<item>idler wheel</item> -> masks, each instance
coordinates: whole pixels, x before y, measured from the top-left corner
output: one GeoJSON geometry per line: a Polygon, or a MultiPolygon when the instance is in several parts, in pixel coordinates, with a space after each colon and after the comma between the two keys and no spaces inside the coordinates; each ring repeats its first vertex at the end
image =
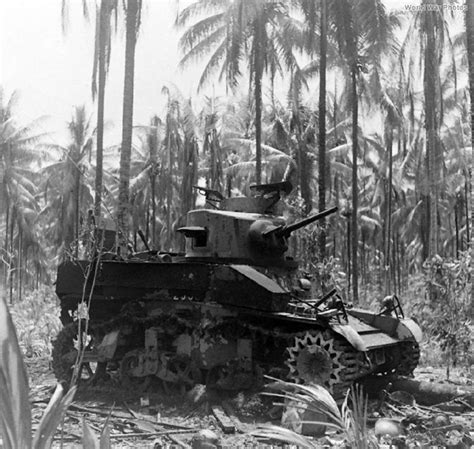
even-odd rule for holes
{"type": "Polygon", "coordinates": [[[343,353],[336,348],[335,341],[329,332],[308,331],[303,335],[294,337],[294,345],[287,349],[289,356],[286,363],[290,370],[289,377],[297,383],[303,383],[307,384],[314,383],[324,386],[332,391],[334,385],[338,384],[342,381],[341,374],[344,368],[342,360],[343,353]]]}
{"type": "Polygon", "coordinates": [[[89,329],[87,334],[84,332],[85,324],[81,324],[82,336],[78,336],[78,323],[74,322],[65,326],[58,334],[52,345],[52,365],[54,373],[58,381],[68,387],[72,378],[75,365],[77,359],[78,349],[81,345],[85,346],[84,360],[79,368],[78,375],[78,382],[92,382],[98,380],[99,377],[104,377],[106,369],[106,362],[95,362],[87,360],[87,354],[93,354],[95,346],[95,340],[91,326],[89,324],[89,329]]]}

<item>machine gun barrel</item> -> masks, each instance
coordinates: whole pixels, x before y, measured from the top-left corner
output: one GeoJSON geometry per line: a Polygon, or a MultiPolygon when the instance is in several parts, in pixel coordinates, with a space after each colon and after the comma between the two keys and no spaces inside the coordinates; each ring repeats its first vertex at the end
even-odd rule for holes
{"type": "Polygon", "coordinates": [[[264,235],[274,234],[279,237],[289,237],[291,233],[303,227],[316,221],[320,220],[329,215],[337,211],[338,207],[335,206],[331,208],[310,216],[292,224],[276,228],[266,232],[264,235]]]}

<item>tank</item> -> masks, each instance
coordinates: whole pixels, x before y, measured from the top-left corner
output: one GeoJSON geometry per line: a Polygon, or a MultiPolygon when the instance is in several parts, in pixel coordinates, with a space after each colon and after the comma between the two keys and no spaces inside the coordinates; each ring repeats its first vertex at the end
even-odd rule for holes
{"type": "Polygon", "coordinates": [[[188,211],[186,225],[176,230],[185,238],[185,253],[162,253],[152,250],[132,255],[125,260],[106,252],[96,255],[92,263],[85,260],[68,260],[58,267],[56,291],[61,303],[61,317],[64,327],[53,343],[53,369],[59,381],[66,382],[70,380],[78,348],[78,307],[82,301],[89,304],[89,320],[87,331],[83,325],[80,341],[85,350],[80,369],[80,379],[92,381],[110,377],[119,378],[124,385],[159,383],[167,390],[182,392],[198,384],[221,390],[242,390],[261,386],[264,374],[300,383],[324,385],[338,399],[352,383],[369,374],[391,374],[410,375],[418,364],[421,330],[414,321],[405,317],[398,299],[394,296],[385,298],[379,311],[364,310],[346,305],[334,290],[319,298],[312,297],[312,280],[300,273],[297,261],[287,255],[290,237],[303,227],[336,212],[337,208],[328,209],[289,225],[283,216],[281,197],[292,190],[289,182],[251,186],[249,196],[225,198],[218,192],[198,187],[207,199],[205,208],[188,211]]]}

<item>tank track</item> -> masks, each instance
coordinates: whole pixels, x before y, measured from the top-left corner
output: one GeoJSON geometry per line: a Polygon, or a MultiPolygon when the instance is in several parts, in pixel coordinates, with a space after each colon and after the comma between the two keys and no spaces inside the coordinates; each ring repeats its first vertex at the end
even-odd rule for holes
{"type": "MultiPolygon", "coordinates": [[[[69,386],[72,376],[77,357],[78,335],[78,322],[73,322],[65,326],[58,334],[56,338],[52,343],[52,367],[58,381],[65,386],[69,386]]],[[[87,337],[84,334],[82,344],[85,344],[87,350],[91,350],[96,342],[94,337],[95,333],[93,327],[89,326],[87,337]]],[[[84,369],[87,371],[88,379],[92,380],[97,370],[97,366],[92,367],[90,363],[84,362],[78,372],[78,377],[81,378],[84,369]]],[[[85,331],[85,323],[82,323],[81,331],[85,331]]]]}
{"type": "Polygon", "coordinates": [[[396,374],[404,376],[412,376],[415,369],[418,365],[420,357],[420,349],[418,343],[413,340],[408,341],[400,343],[400,361],[398,365],[395,370],[396,374]]]}
{"type": "Polygon", "coordinates": [[[77,337],[78,334],[77,323],[72,323],[65,326],[58,334],[56,338],[52,343],[52,367],[57,380],[61,383],[69,384],[72,376],[74,360],[66,355],[70,354],[72,357],[74,350],[74,341],[77,337]]]}
{"type": "MultiPolygon", "coordinates": [[[[135,341],[133,334],[138,335],[140,331],[152,326],[160,326],[167,330],[170,335],[176,335],[193,328],[190,322],[175,315],[145,317],[141,312],[129,309],[120,315],[112,319],[102,322],[89,322],[89,335],[94,336],[99,342],[103,336],[112,331],[122,329],[127,329],[127,334],[132,336],[130,340],[132,346],[141,340],[135,341]]],[[[77,353],[75,346],[78,336],[78,326],[77,321],[64,326],[52,343],[52,365],[53,371],[58,381],[65,385],[69,385],[72,377],[75,358],[71,356],[77,353]]],[[[88,365],[85,365],[92,379],[93,373],[88,365]]]]}
{"type": "MultiPolygon", "coordinates": [[[[103,336],[114,330],[123,330],[129,341],[127,353],[143,346],[143,338],[144,330],[150,327],[158,327],[169,337],[170,342],[183,333],[192,334],[211,343],[220,339],[248,338],[254,342],[255,353],[253,372],[253,386],[263,384],[263,374],[268,374],[298,383],[319,383],[327,387],[336,398],[341,398],[354,382],[373,371],[367,354],[358,351],[340,335],[329,329],[307,329],[296,332],[292,331],[287,323],[282,327],[261,326],[235,317],[223,319],[209,319],[205,325],[197,327],[195,320],[172,313],[164,313],[150,317],[132,307],[116,317],[105,322],[91,324],[93,334],[103,336]],[[321,370],[313,369],[322,360],[326,365],[326,371],[321,378],[321,370]],[[303,369],[306,364],[308,368],[303,369]]],[[[53,369],[58,380],[69,382],[72,371],[70,361],[63,361],[63,355],[72,350],[74,340],[77,336],[77,325],[68,325],[62,330],[53,344],[53,369]]],[[[396,373],[409,376],[417,365],[419,358],[419,349],[416,342],[404,342],[401,352],[402,361],[397,365],[396,373]]],[[[215,377],[238,373],[242,367],[237,364],[228,363],[218,367],[200,378],[210,384],[217,385],[215,377]]],[[[220,385],[226,389],[224,378],[220,385]]],[[[191,376],[196,379],[200,376],[191,376]]]]}

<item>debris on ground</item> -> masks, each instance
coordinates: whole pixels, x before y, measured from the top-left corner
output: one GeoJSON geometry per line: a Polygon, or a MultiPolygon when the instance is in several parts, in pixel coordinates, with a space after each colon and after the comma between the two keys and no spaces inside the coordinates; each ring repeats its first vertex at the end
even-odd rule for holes
{"type": "MultiPolygon", "coordinates": [[[[112,447],[154,449],[169,447],[196,449],[204,448],[263,447],[283,447],[282,443],[268,442],[266,446],[248,434],[263,423],[280,425],[281,415],[271,417],[272,404],[258,393],[240,392],[233,395],[222,396],[201,386],[184,396],[170,395],[163,391],[142,393],[108,386],[84,387],[80,388],[73,403],[67,413],[62,426],[56,435],[53,447],[59,448],[61,440],[64,449],[80,448],[84,421],[99,436],[106,421],[109,425],[112,447]]],[[[377,438],[381,448],[447,447],[452,448],[470,448],[474,443],[474,409],[467,397],[461,396],[429,406],[420,404],[413,393],[393,389],[393,383],[388,390],[382,390],[377,397],[369,401],[368,414],[368,426],[377,438]]],[[[47,360],[37,360],[26,365],[32,369],[30,398],[33,421],[37,426],[56,385],[47,360]]],[[[313,438],[316,447],[345,447],[341,437],[328,429],[325,436],[318,435],[313,438]]]]}

